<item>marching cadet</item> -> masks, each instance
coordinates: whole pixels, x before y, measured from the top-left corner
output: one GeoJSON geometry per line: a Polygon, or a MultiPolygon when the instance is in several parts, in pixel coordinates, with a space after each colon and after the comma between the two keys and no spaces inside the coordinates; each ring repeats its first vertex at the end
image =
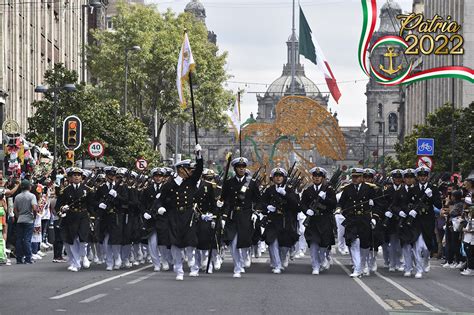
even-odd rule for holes
{"type": "MultiPolygon", "coordinates": [[[[118,185],[116,181],[116,176],[117,168],[113,166],[108,166],[104,168],[106,176],[106,182],[98,188],[96,195],[96,202],[98,205],[100,221],[101,237],[106,253],[106,270],[110,271],[114,269],[120,269],[122,264],[121,254],[122,232],[123,213],[121,204],[127,204],[128,196],[119,194],[118,189],[118,185]]],[[[121,188],[121,193],[126,194],[125,190],[121,188]]]]}
{"type": "Polygon", "coordinates": [[[129,220],[131,228],[130,240],[131,242],[131,255],[134,259],[129,262],[136,266],[140,264],[140,260],[144,258],[141,250],[142,228],[142,207],[140,201],[140,193],[138,185],[139,176],[136,172],[132,171],[129,174],[129,180],[128,191],[129,199],[128,208],[129,220]]]}
{"type": "Polygon", "coordinates": [[[208,272],[213,274],[213,267],[217,266],[216,270],[220,269],[220,262],[217,256],[218,252],[218,238],[217,234],[219,223],[220,223],[218,209],[216,203],[216,196],[215,191],[217,188],[217,184],[214,177],[215,175],[214,171],[205,168],[202,175],[202,179],[197,184],[198,189],[194,197],[195,208],[201,214],[197,223],[197,234],[198,240],[196,258],[198,266],[202,268],[207,268],[206,257],[211,260],[208,272]],[[212,257],[209,257],[209,252],[212,247],[212,257]]]}
{"type": "Polygon", "coordinates": [[[273,268],[272,272],[279,275],[283,269],[288,267],[288,256],[290,248],[295,244],[299,237],[297,231],[298,197],[294,190],[286,185],[287,176],[287,172],[284,168],[278,167],[272,170],[270,176],[273,184],[265,190],[261,200],[262,204],[262,211],[267,217],[267,223],[265,228],[264,237],[266,243],[269,247],[269,251],[271,262],[273,268]]]}
{"type": "Polygon", "coordinates": [[[373,199],[374,195],[374,190],[369,186],[362,182],[363,169],[357,168],[351,169],[352,183],[348,185],[343,189],[339,202],[339,206],[342,214],[345,218],[343,224],[345,227],[345,239],[347,244],[350,248],[351,257],[354,265],[354,270],[350,277],[361,277],[363,269],[367,261],[369,249],[371,242],[371,226],[375,226],[376,222],[371,216],[371,211],[370,207],[374,205],[373,199]]]}
{"type": "Polygon", "coordinates": [[[145,232],[146,235],[142,235],[148,240],[148,251],[151,257],[155,272],[162,270],[166,271],[169,270],[169,261],[171,255],[168,248],[170,246],[168,222],[168,214],[164,213],[160,214],[158,211],[160,207],[159,199],[161,195],[161,188],[165,181],[165,169],[157,167],[151,170],[150,176],[151,176],[153,183],[144,190],[142,197],[142,201],[144,209],[143,217],[146,221],[144,222],[145,232]],[[160,254],[160,250],[163,259],[161,262],[160,254]]]}
{"type": "Polygon", "coordinates": [[[131,219],[130,213],[129,204],[131,200],[129,195],[130,191],[130,188],[127,183],[128,171],[126,168],[118,168],[116,176],[117,186],[117,191],[119,195],[126,199],[126,203],[121,203],[120,208],[121,210],[119,214],[121,217],[122,232],[121,251],[121,258],[124,268],[132,268],[132,263],[130,262],[131,248],[131,240],[133,228],[133,223],[131,219]]]}
{"type": "Polygon", "coordinates": [[[330,265],[327,259],[327,255],[328,247],[335,244],[333,230],[332,216],[334,212],[337,202],[334,190],[326,181],[327,171],[323,168],[319,167],[315,167],[308,171],[312,176],[313,184],[304,190],[301,200],[301,209],[306,214],[307,218],[304,223],[306,227],[305,232],[305,237],[310,248],[312,269],[312,275],[318,275],[321,268],[328,269],[330,265]]]}
{"type": "Polygon", "coordinates": [[[382,220],[385,210],[388,206],[385,200],[384,189],[380,186],[374,183],[376,172],[375,170],[369,168],[365,168],[363,175],[363,182],[371,187],[374,191],[373,206],[371,206],[371,219],[375,220],[375,225],[371,223],[371,242],[369,250],[369,254],[367,264],[367,266],[364,266],[363,273],[365,276],[369,276],[371,271],[375,272],[377,269],[376,257],[378,248],[384,243],[384,229],[382,224],[382,220]]]}
{"type": "Polygon", "coordinates": [[[195,249],[197,245],[197,240],[195,219],[197,219],[197,215],[193,206],[193,198],[197,189],[196,185],[201,177],[203,169],[203,160],[201,154],[201,146],[196,144],[195,151],[197,160],[195,169],[191,170],[191,160],[183,160],[175,165],[177,174],[175,178],[167,182],[162,186],[159,201],[161,205],[158,209],[158,215],[168,214],[168,221],[171,249],[171,253],[173,258],[174,270],[177,275],[175,280],[183,280],[184,273],[183,268],[183,249],[185,250],[188,260],[188,265],[191,270],[189,275],[195,277],[199,275],[199,268],[195,261],[195,249]]]}
{"type": "Polygon", "coordinates": [[[60,227],[61,229],[61,237],[64,242],[68,257],[69,266],[68,270],[76,272],[81,268],[81,264],[86,269],[91,266],[86,254],[86,242],[88,241],[90,229],[89,217],[89,213],[92,212],[93,204],[87,189],[82,182],[82,169],[75,167],[69,169],[68,175],[69,179],[69,184],[58,197],[55,208],[57,213],[60,213],[61,221],[60,227]]]}
{"type": "Polygon", "coordinates": [[[248,164],[248,160],[242,156],[231,161],[231,165],[234,169],[236,175],[224,182],[222,195],[224,199],[223,205],[225,209],[223,217],[224,229],[223,241],[228,245],[230,245],[230,249],[234,265],[234,278],[241,278],[241,273],[245,273],[244,265],[244,261],[249,252],[249,248],[252,244],[252,238],[257,217],[252,208],[260,201],[260,192],[257,183],[250,176],[246,176],[246,167],[248,164]]]}
{"type": "Polygon", "coordinates": [[[399,211],[394,203],[395,199],[395,196],[399,190],[404,188],[403,181],[403,177],[404,171],[400,169],[396,169],[391,171],[390,175],[392,179],[393,185],[388,188],[385,192],[385,197],[388,207],[385,211],[383,225],[385,228],[386,242],[388,250],[388,263],[389,272],[393,272],[397,270],[403,271],[403,266],[401,261],[402,253],[398,227],[399,223],[398,216],[399,211]]]}
{"type": "Polygon", "coordinates": [[[414,249],[415,264],[416,270],[415,278],[420,279],[423,272],[429,272],[430,268],[429,260],[430,256],[430,252],[433,248],[434,240],[433,236],[435,227],[435,212],[434,207],[441,209],[442,205],[438,188],[428,182],[430,169],[424,166],[415,169],[415,173],[419,183],[409,190],[409,211],[408,215],[414,219],[413,226],[416,235],[416,239],[414,249]]]}
{"type": "MultiPolygon", "coordinates": [[[[409,192],[414,186],[416,182],[415,177],[415,170],[411,169],[405,169],[403,172],[403,179],[404,183],[400,189],[395,192],[392,204],[393,212],[398,213],[398,232],[404,260],[404,277],[410,277],[413,269],[413,244],[415,243],[417,235],[415,233],[407,217],[409,212],[409,192]]],[[[395,272],[397,269],[389,269],[390,272],[395,272]]]]}

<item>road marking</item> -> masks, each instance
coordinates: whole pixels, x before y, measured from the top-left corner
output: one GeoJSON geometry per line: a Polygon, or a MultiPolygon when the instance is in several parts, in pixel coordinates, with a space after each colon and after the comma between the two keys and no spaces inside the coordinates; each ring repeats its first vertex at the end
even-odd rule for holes
{"type": "Polygon", "coordinates": [[[385,300],[393,309],[398,310],[403,310],[403,308],[397,301],[390,299],[385,299],[385,300]]]}
{"type": "Polygon", "coordinates": [[[266,263],[270,260],[269,259],[265,258],[252,258],[252,263],[266,263]]]}
{"type": "Polygon", "coordinates": [[[131,281],[127,282],[127,284],[135,284],[147,279],[152,276],[156,274],[154,271],[153,273],[151,273],[147,275],[143,276],[131,281]]]}
{"type": "Polygon", "coordinates": [[[456,294],[457,294],[462,297],[474,302],[474,297],[467,295],[453,288],[441,283],[434,280],[429,280],[439,286],[444,288],[456,294]]]}
{"type": "Polygon", "coordinates": [[[425,301],[410,291],[398,283],[382,275],[378,272],[376,270],[375,275],[376,275],[387,282],[391,284],[399,290],[401,291],[407,295],[411,298],[418,301],[423,305],[428,308],[432,311],[436,312],[440,312],[442,311],[429,303],[425,301]]]}
{"type": "MultiPolygon", "coordinates": [[[[369,296],[385,310],[388,311],[393,310],[393,308],[383,300],[371,289],[361,280],[358,278],[352,278],[369,296]]],[[[338,259],[334,258],[332,259],[345,271],[347,275],[350,275],[350,271],[347,269],[348,268],[341,263],[340,263],[338,259]]]]}
{"type": "Polygon", "coordinates": [[[399,304],[400,304],[404,307],[412,307],[413,305],[413,304],[406,300],[397,300],[399,304]]]}
{"type": "Polygon", "coordinates": [[[154,266],[150,264],[150,265],[135,270],[120,274],[119,275],[108,278],[102,280],[82,287],[65,293],[57,296],[50,297],[50,299],[55,300],[64,298],[81,292],[100,285],[129,275],[152,267],[154,266]]]}
{"type": "Polygon", "coordinates": [[[78,303],[89,303],[93,301],[97,300],[103,297],[107,296],[107,294],[98,294],[96,295],[81,301],[78,303]]]}

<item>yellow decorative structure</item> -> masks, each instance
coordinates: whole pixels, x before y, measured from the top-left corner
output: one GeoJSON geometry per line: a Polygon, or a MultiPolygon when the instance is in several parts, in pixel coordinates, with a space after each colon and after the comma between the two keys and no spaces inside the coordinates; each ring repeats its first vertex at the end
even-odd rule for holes
{"type": "Polygon", "coordinates": [[[257,169],[262,165],[267,165],[267,174],[269,168],[278,165],[289,168],[289,158],[291,154],[297,154],[302,174],[305,170],[315,165],[302,155],[302,151],[316,151],[322,156],[337,160],[344,160],[346,156],[346,146],[343,134],[339,127],[336,118],[316,101],[307,97],[299,96],[286,96],[279,101],[275,109],[275,119],[273,123],[253,123],[246,126],[242,131],[242,138],[252,142],[254,149],[254,162],[251,169],[257,169]]]}

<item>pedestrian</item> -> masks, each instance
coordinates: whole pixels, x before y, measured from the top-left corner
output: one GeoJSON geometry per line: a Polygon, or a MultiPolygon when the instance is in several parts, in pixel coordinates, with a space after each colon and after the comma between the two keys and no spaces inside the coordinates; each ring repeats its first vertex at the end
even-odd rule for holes
{"type": "Polygon", "coordinates": [[[416,237],[414,252],[416,271],[415,278],[420,279],[424,271],[426,274],[430,269],[430,253],[433,248],[434,241],[435,219],[435,212],[434,207],[441,209],[442,205],[438,188],[428,182],[430,171],[428,167],[423,166],[416,169],[415,172],[419,183],[410,189],[408,197],[412,206],[409,210],[408,216],[413,218],[413,227],[416,237]]]}
{"type": "Polygon", "coordinates": [[[14,210],[16,222],[16,256],[17,264],[32,264],[31,239],[33,231],[34,217],[37,210],[37,203],[36,196],[30,192],[31,185],[30,181],[23,179],[20,185],[21,193],[17,195],[14,201],[14,210]]]}
{"type": "Polygon", "coordinates": [[[252,244],[252,239],[254,232],[254,226],[258,217],[253,210],[254,206],[260,202],[260,192],[257,183],[248,175],[246,175],[246,168],[248,164],[248,159],[244,157],[240,157],[232,160],[230,165],[234,168],[235,176],[227,180],[223,185],[222,195],[224,200],[222,205],[224,210],[223,219],[223,229],[224,227],[223,241],[229,246],[234,265],[233,278],[241,278],[241,274],[245,272],[245,261],[250,258],[247,251],[252,244]]]}
{"type": "Polygon", "coordinates": [[[199,276],[199,268],[195,258],[195,252],[198,241],[197,237],[195,220],[198,216],[195,211],[193,203],[193,198],[197,190],[197,184],[202,175],[203,167],[203,160],[201,154],[201,146],[197,143],[195,148],[196,158],[196,165],[194,170],[192,169],[191,160],[184,160],[175,164],[177,175],[174,179],[165,183],[161,189],[161,194],[158,199],[160,206],[157,211],[158,215],[168,214],[168,219],[169,235],[173,260],[174,270],[176,274],[176,280],[180,281],[183,280],[184,274],[183,268],[184,252],[187,257],[187,262],[190,269],[189,276],[194,277],[199,276]]]}
{"type": "Polygon", "coordinates": [[[345,218],[343,224],[345,227],[345,239],[347,244],[350,248],[351,256],[354,266],[354,270],[350,277],[360,277],[367,262],[371,240],[371,225],[375,225],[375,219],[371,219],[371,206],[375,206],[373,200],[375,192],[370,186],[362,182],[363,169],[357,168],[351,169],[352,183],[344,188],[339,201],[339,206],[342,210],[341,212],[345,218]]]}
{"type": "Polygon", "coordinates": [[[312,275],[319,275],[320,271],[329,269],[330,264],[327,258],[328,247],[335,244],[333,232],[332,216],[336,207],[337,201],[334,189],[326,182],[327,170],[320,167],[315,167],[308,171],[312,176],[313,185],[310,186],[303,192],[301,200],[301,209],[308,217],[306,222],[305,236],[310,250],[312,270],[312,275]]]}
{"type": "Polygon", "coordinates": [[[287,185],[287,181],[288,173],[284,168],[278,167],[272,170],[270,175],[273,185],[267,188],[262,196],[261,200],[262,204],[261,208],[263,213],[267,216],[267,224],[265,228],[264,237],[265,241],[269,248],[272,270],[273,274],[279,274],[288,267],[288,257],[290,248],[296,243],[299,237],[297,230],[297,215],[299,211],[299,197],[292,188],[287,185]]]}

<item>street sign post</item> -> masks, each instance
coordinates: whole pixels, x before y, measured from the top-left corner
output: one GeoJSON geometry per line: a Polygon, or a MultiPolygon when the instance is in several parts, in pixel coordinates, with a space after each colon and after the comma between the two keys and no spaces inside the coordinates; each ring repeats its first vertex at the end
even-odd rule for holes
{"type": "Polygon", "coordinates": [[[432,138],[418,138],[417,141],[417,155],[429,156],[433,156],[434,154],[434,139],[432,138]]]}
{"type": "Polygon", "coordinates": [[[433,168],[433,159],[431,157],[427,156],[419,156],[417,162],[417,167],[425,166],[429,168],[430,168],[431,171],[433,168]]]}
{"type": "Polygon", "coordinates": [[[148,165],[147,159],[146,161],[144,158],[138,158],[136,161],[135,165],[138,170],[142,171],[146,169],[148,165]]]}
{"type": "Polygon", "coordinates": [[[95,140],[94,140],[90,142],[88,146],[88,152],[89,156],[93,159],[96,159],[101,157],[104,155],[104,151],[105,151],[104,145],[102,142],[95,140]]]}

